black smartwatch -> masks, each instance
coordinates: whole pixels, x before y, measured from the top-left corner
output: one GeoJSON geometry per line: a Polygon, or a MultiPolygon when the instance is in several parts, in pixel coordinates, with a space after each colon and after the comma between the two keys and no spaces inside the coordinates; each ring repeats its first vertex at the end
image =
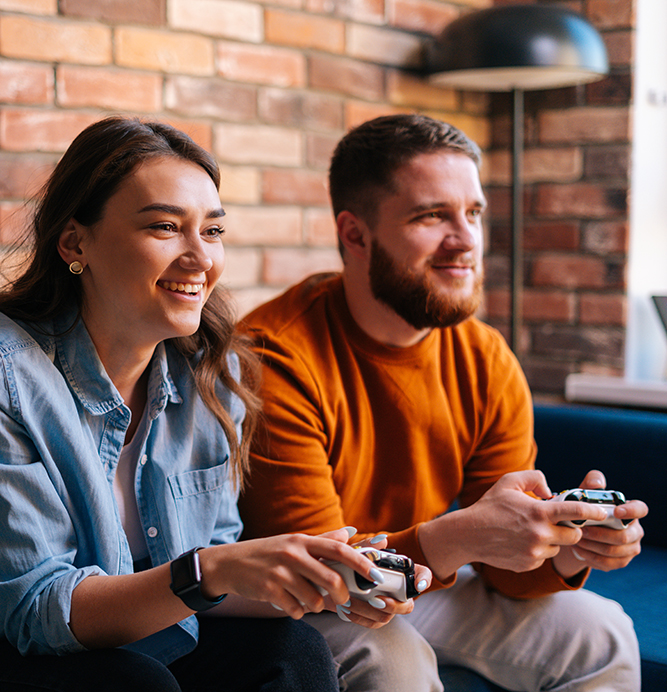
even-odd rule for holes
{"type": "Polygon", "coordinates": [[[226,593],[214,600],[210,600],[204,597],[201,591],[202,576],[198,551],[202,549],[201,545],[185,552],[170,563],[171,575],[171,581],[170,588],[189,608],[195,611],[204,611],[217,605],[225,599],[226,593]]]}

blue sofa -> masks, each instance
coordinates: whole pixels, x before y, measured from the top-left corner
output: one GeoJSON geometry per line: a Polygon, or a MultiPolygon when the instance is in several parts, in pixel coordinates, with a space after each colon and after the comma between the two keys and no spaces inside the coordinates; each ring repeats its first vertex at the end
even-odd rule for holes
{"type": "MultiPolygon", "coordinates": [[[[597,468],[606,475],[609,488],[622,491],[628,499],[639,498],[649,505],[650,513],[642,522],[645,532],[642,553],[624,569],[608,573],[593,571],[585,587],[619,602],[634,622],[638,637],[642,662],[642,692],[665,692],[667,688],[667,500],[667,413],[572,405],[535,405],[535,436],[538,446],[537,467],[545,472],[550,486],[554,491],[577,487],[588,469],[597,468]]],[[[440,673],[447,692],[503,692],[501,688],[462,668],[441,667],[440,673]]]]}

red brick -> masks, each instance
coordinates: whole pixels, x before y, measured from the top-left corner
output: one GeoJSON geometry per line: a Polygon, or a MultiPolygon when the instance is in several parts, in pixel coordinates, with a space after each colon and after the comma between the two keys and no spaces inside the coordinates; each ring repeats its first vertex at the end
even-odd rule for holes
{"type": "Polygon", "coordinates": [[[586,103],[592,106],[623,106],[628,104],[632,101],[633,76],[629,73],[612,73],[606,78],[587,85],[586,88],[586,103]]]}
{"type": "Polygon", "coordinates": [[[540,185],[537,192],[536,211],[540,216],[551,217],[603,218],[627,213],[627,190],[615,188],[607,188],[600,185],[581,183],[569,185],[540,185]]]}
{"type": "Polygon", "coordinates": [[[348,100],[345,105],[345,128],[349,129],[369,120],[381,116],[408,112],[408,108],[393,107],[383,103],[369,103],[361,101],[356,101],[348,100]]]}
{"type": "Polygon", "coordinates": [[[220,160],[230,163],[261,165],[272,165],[294,167],[303,164],[303,149],[302,136],[299,131],[276,127],[235,124],[219,124],[214,126],[215,144],[215,151],[220,160]]]}
{"type": "Polygon", "coordinates": [[[11,109],[0,110],[0,147],[10,151],[29,151],[62,152],[66,149],[74,138],[86,127],[98,119],[95,115],[87,114],[81,114],[73,112],[11,109]]]}
{"type": "Polygon", "coordinates": [[[53,69],[49,66],[11,61],[1,61],[0,66],[0,101],[7,103],[12,103],[28,105],[43,105],[53,103],[54,95],[54,80],[53,69]]]}
{"type": "Polygon", "coordinates": [[[459,106],[459,97],[458,92],[431,84],[421,77],[399,70],[390,70],[387,76],[387,99],[391,104],[401,106],[411,106],[421,108],[430,108],[442,110],[456,110],[459,106]]]}
{"type": "Polygon", "coordinates": [[[60,0],[60,11],[63,15],[96,19],[113,23],[160,25],[164,24],[166,17],[165,5],[167,0],[96,0],[92,2],[88,0],[60,0]]]}
{"type": "Polygon", "coordinates": [[[608,58],[610,65],[615,67],[628,66],[632,65],[634,54],[634,47],[635,35],[634,31],[626,30],[621,31],[605,32],[603,37],[607,50],[608,58]]]}
{"type": "Polygon", "coordinates": [[[227,213],[225,224],[226,231],[225,242],[230,245],[247,246],[265,246],[298,245],[302,242],[302,215],[299,209],[292,207],[247,207],[226,205],[225,209],[227,213]]]}
{"type": "Polygon", "coordinates": [[[165,95],[165,101],[168,109],[194,117],[208,117],[245,122],[256,118],[256,88],[247,86],[228,83],[215,78],[179,77],[169,77],[166,82],[165,95]]]}
{"type": "Polygon", "coordinates": [[[217,45],[217,70],[219,75],[229,80],[269,85],[279,87],[304,87],[306,79],[306,63],[304,53],[289,49],[263,45],[251,45],[221,41],[217,45]]]}
{"type": "Polygon", "coordinates": [[[339,98],[316,93],[300,92],[268,88],[260,92],[258,105],[260,117],[264,122],[307,129],[323,130],[341,130],[343,122],[343,112],[342,103],[339,98]]]}
{"type": "MultiPolygon", "coordinates": [[[[580,179],[583,171],[583,157],[582,150],[577,147],[562,147],[560,148],[534,148],[525,150],[522,162],[523,166],[523,179],[525,183],[545,181],[552,182],[568,182],[580,179]]],[[[484,169],[489,171],[489,183],[509,185],[511,181],[511,151],[495,149],[488,154],[488,166],[484,165],[484,169]]]]}
{"type": "Polygon", "coordinates": [[[627,301],[625,295],[599,294],[581,294],[579,299],[580,301],[580,322],[584,324],[608,326],[624,326],[626,322],[627,301]]]}
{"type": "Polygon", "coordinates": [[[38,156],[10,155],[0,155],[0,198],[9,199],[25,199],[33,196],[43,187],[54,167],[55,161],[52,157],[38,156]]]}
{"type": "Polygon", "coordinates": [[[347,27],[346,38],[346,54],[354,58],[379,64],[405,68],[420,68],[423,52],[423,40],[419,37],[403,32],[382,27],[377,27],[353,23],[347,27]]]}
{"type": "Polygon", "coordinates": [[[329,135],[318,133],[307,133],[306,138],[306,162],[308,166],[312,168],[328,170],[330,162],[331,156],[340,138],[338,134],[334,135],[329,135]]]}
{"type": "Polygon", "coordinates": [[[356,20],[356,21],[374,24],[383,24],[385,21],[385,5],[384,0],[306,0],[305,9],[310,12],[324,14],[332,14],[333,16],[356,20]]]}
{"type": "Polygon", "coordinates": [[[571,251],[579,248],[580,231],[578,222],[536,222],[526,221],[524,225],[523,246],[525,250],[546,250],[571,251]]]}
{"type": "Polygon", "coordinates": [[[445,4],[431,0],[387,0],[387,11],[390,25],[411,31],[436,35],[440,34],[444,28],[460,14],[459,9],[450,4],[445,4]]]}
{"type": "Polygon", "coordinates": [[[305,211],[304,224],[304,231],[306,244],[310,246],[337,247],[338,237],[332,211],[329,209],[325,210],[317,209],[309,209],[305,211]]]}
{"type": "Polygon", "coordinates": [[[584,232],[582,245],[585,250],[602,255],[607,255],[616,253],[623,254],[627,253],[629,248],[629,224],[627,220],[620,221],[600,222],[586,224],[584,232]]]}
{"type": "Polygon", "coordinates": [[[339,58],[314,54],[309,57],[309,88],[320,89],[369,100],[382,100],[384,93],[384,82],[382,69],[376,66],[345,58],[339,58]]]}
{"type": "Polygon", "coordinates": [[[588,19],[599,29],[619,28],[634,27],[636,22],[635,11],[636,13],[635,0],[588,0],[586,7],[586,14],[588,19]]]}
{"type": "Polygon", "coordinates": [[[522,303],[522,315],[524,320],[529,321],[570,322],[574,319],[576,299],[573,293],[561,291],[538,291],[529,289],[524,291],[522,303]]]}
{"type": "Polygon", "coordinates": [[[326,176],[322,173],[303,170],[285,169],[269,169],[264,171],[262,178],[263,202],[270,204],[292,204],[302,206],[327,206],[329,200],[327,190],[326,176]]]}
{"type": "Polygon", "coordinates": [[[535,286],[555,286],[572,289],[581,288],[601,288],[606,286],[606,264],[600,259],[594,257],[571,255],[545,255],[534,261],[531,276],[531,283],[535,286]]]}
{"type": "Polygon", "coordinates": [[[339,271],[342,267],[342,260],[337,250],[329,249],[316,250],[290,249],[266,249],[264,256],[264,262],[263,277],[266,284],[276,286],[287,286],[295,283],[314,273],[333,271],[339,271]]]}
{"type": "Polygon", "coordinates": [[[41,15],[56,15],[58,12],[58,7],[57,0],[0,0],[0,10],[11,11],[41,15]]]}
{"type": "Polygon", "coordinates": [[[538,115],[538,123],[541,143],[596,143],[627,142],[630,134],[629,108],[601,108],[576,108],[544,111],[538,115]]]}
{"type": "Polygon", "coordinates": [[[29,59],[50,62],[68,62],[95,65],[110,64],[112,57],[111,28],[89,23],[60,21],[22,16],[1,16],[0,21],[0,50],[2,54],[9,57],[29,59]]]}
{"type": "Polygon", "coordinates": [[[261,177],[259,170],[255,167],[219,165],[221,178],[220,191],[220,195],[223,206],[228,203],[245,204],[259,204],[261,201],[261,191],[260,189],[261,177]]]}
{"type": "Polygon", "coordinates": [[[226,247],[225,266],[223,274],[221,278],[222,283],[232,288],[250,287],[260,283],[262,264],[262,250],[254,248],[246,248],[226,247]]]}
{"type": "Polygon", "coordinates": [[[206,76],[213,75],[215,71],[215,58],[212,40],[196,34],[175,33],[154,29],[146,29],[132,26],[118,28],[115,32],[116,61],[119,66],[173,73],[206,76]]]}
{"type": "Polygon", "coordinates": [[[222,37],[258,44],[262,41],[263,11],[261,5],[250,2],[239,2],[235,0],[168,0],[168,22],[170,27],[193,32],[222,37]]]}
{"type": "Polygon", "coordinates": [[[162,89],[162,76],[151,74],[142,74],[130,71],[68,66],[63,65],[57,68],[58,100],[59,105],[67,107],[96,107],[111,110],[122,110],[149,113],[157,112],[161,109],[162,89]]]}
{"type": "Polygon", "coordinates": [[[504,289],[486,289],[484,298],[485,306],[485,311],[487,318],[491,320],[498,319],[505,319],[509,318],[510,312],[510,306],[511,298],[508,290],[504,289]]]}
{"type": "Polygon", "coordinates": [[[343,53],[345,49],[345,26],[343,22],[337,19],[309,14],[270,9],[266,9],[264,17],[265,25],[265,41],[278,44],[304,49],[315,49],[333,53],[343,53]]]}

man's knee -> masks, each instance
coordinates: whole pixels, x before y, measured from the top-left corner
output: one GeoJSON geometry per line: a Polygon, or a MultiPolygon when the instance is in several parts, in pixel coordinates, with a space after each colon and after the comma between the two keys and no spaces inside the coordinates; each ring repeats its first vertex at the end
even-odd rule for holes
{"type": "Polygon", "coordinates": [[[311,616],[310,623],[320,630],[327,640],[338,664],[341,689],[352,689],[356,692],[366,691],[389,690],[400,692],[440,692],[443,688],[438,676],[436,655],[427,641],[408,623],[398,615],[387,625],[373,631],[354,624],[341,622],[334,614],[311,616]]]}

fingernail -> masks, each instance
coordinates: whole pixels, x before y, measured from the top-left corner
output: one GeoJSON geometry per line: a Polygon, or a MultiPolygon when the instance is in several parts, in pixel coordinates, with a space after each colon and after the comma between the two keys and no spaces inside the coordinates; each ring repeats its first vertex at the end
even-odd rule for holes
{"type": "Polygon", "coordinates": [[[276,610],[283,611],[283,609],[277,605],[272,603],[271,604],[276,610]]]}
{"type": "MultiPolygon", "coordinates": [[[[351,622],[351,620],[349,620],[341,607],[337,607],[337,614],[340,619],[346,622],[351,622]]],[[[350,612],[349,610],[348,613],[350,612]]]]}
{"type": "Polygon", "coordinates": [[[369,573],[372,579],[379,584],[383,584],[385,582],[385,578],[383,574],[376,568],[372,568],[369,573]]]}
{"type": "Polygon", "coordinates": [[[368,602],[372,607],[379,609],[383,609],[386,607],[386,603],[380,599],[375,597],[372,598],[368,600],[368,602]]]}
{"type": "Polygon", "coordinates": [[[387,538],[387,534],[380,534],[369,540],[370,544],[374,545],[383,541],[387,538]]]}
{"type": "Polygon", "coordinates": [[[351,610],[344,606],[337,606],[337,609],[341,611],[346,614],[350,614],[351,610]]]}
{"type": "Polygon", "coordinates": [[[342,607],[346,607],[347,608],[351,607],[352,604],[351,599],[348,599],[348,600],[346,603],[342,604],[342,607]]]}
{"type": "Polygon", "coordinates": [[[426,580],[422,580],[418,582],[416,586],[416,590],[420,592],[424,591],[427,587],[427,582],[426,580]]]}
{"type": "Polygon", "coordinates": [[[580,561],[585,561],[585,558],[583,557],[573,548],[572,551],[573,554],[576,559],[580,561]]]}
{"type": "Polygon", "coordinates": [[[357,529],[355,527],[351,526],[345,526],[344,528],[348,533],[349,538],[351,538],[357,533],[357,529]]]}

